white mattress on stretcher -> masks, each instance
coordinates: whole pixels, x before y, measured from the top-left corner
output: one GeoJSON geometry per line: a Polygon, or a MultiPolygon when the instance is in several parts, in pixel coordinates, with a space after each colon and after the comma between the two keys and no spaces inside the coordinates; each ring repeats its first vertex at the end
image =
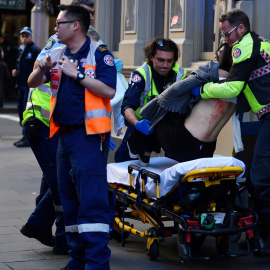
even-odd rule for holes
{"type": "MultiPolygon", "coordinates": [[[[219,167],[236,166],[241,167],[245,170],[245,164],[241,161],[235,158],[231,157],[225,157],[203,158],[181,163],[166,157],[154,157],[150,159],[149,166],[144,168],[147,170],[160,175],[160,197],[166,195],[181,178],[187,173],[193,170],[203,168],[219,167]]],[[[128,165],[133,164],[139,167],[141,167],[138,160],[133,160],[120,163],[111,163],[107,165],[107,179],[108,183],[118,183],[123,184],[129,186],[129,182],[128,165]]],[[[156,199],[156,185],[152,179],[148,177],[146,186],[145,187],[147,196],[151,198],[156,199]]],[[[132,175],[133,186],[135,187],[138,171],[133,170],[132,175]]],[[[236,178],[240,179],[244,173],[244,172],[236,178]]],[[[140,183],[141,185],[141,178],[140,183]]]]}

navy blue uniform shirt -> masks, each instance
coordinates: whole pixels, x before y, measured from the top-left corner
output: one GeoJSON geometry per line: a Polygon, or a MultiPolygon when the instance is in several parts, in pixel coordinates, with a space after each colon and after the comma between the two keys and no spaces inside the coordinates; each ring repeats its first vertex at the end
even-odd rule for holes
{"type": "MultiPolygon", "coordinates": [[[[135,71],[134,72],[131,81],[127,90],[126,90],[124,98],[121,109],[122,114],[124,115],[124,111],[128,108],[132,108],[135,112],[139,107],[140,103],[140,99],[145,87],[145,81],[143,77],[141,76],[139,72],[135,71]]],[[[172,70],[171,69],[167,76],[162,76],[157,73],[154,69],[155,68],[151,67],[152,76],[152,80],[154,80],[155,85],[158,92],[160,94],[171,85],[175,82],[177,74],[172,70]]]]}
{"type": "MultiPolygon", "coordinates": [[[[60,85],[58,92],[56,106],[53,114],[55,122],[58,126],[71,125],[75,125],[79,124],[84,123],[85,105],[85,89],[80,83],[69,77],[64,74],[62,74],[60,85]]],[[[112,54],[107,50],[106,45],[100,45],[97,49],[95,53],[96,66],[96,70],[95,79],[100,81],[112,88],[116,90],[116,80],[117,76],[116,69],[114,63],[112,54]]],[[[90,42],[91,42],[88,36],[86,41],[76,54],[71,55],[68,47],[65,51],[65,55],[70,58],[78,60],[78,65],[77,69],[84,73],[85,69],[86,60],[89,50],[90,42]]],[[[48,71],[45,75],[50,76],[48,71]]]]}
{"type": "Polygon", "coordinates": [[[24,87],[28,88],[28,86],[27,81],[29,76],[33,70],[33,67],[36,59],[41,50],[36,46],[34,42],[29,42],[31,43],[28,43],[24,49],[25,50],[20,49],[17,57],[16,64],[16,68],[18,75],[17,74],[17,79],[18,87],[24,87]]]}

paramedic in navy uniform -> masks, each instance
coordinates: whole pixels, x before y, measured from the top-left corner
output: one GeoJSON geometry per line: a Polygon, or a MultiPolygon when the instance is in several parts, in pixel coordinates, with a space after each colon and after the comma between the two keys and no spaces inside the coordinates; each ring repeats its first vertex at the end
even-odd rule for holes
{"type": "Polygon", "coordinates": [[[90,22],[89,13],[83,8],[79,6],[71,6],[59,5],[60,12],[57,18],[55,29],[59,42],[67,45],[52,50],[51,54],[40,59],[39,66],[30,76],[28,82],[32,88],[51,80],[52,85],[50,129],[50,137],[57,131],[60,137],[57,153],[57,170],[59,185],[59,191],[64,211],[65,227],[68,243],[71,249],[70,258],[64,269],[78,270],[87,269],[109,269],[110,250],[107,246],[109,239],[109,206],[106,173],[106,158],[109,141],[109,136],[111,124],[110,119],[110,100],[114,97],[116,85],[116,70],[113,57],[105,46],[90,40],[86,35],[90,22]],[[73,180],[68,175],[72,168],[73,180]]]}
{"type": "MultiPolygon", "coordinates": [[[[64,230],[64,225],[62,209],[62,205],[56,202],[60,202],[58,187],[56,161],[56,154],[59,138],[58,134],[49,139],[49,126],[50,90],[48,85],[40,85],[39,87],[31,90],[31,99],[29,99],[23,117],[23,133],[30,145],[44,173],[41,180],[40,193],[36,199],[36,207],[27,220],[27,224],[23,225],[20,231],[24,236],[37,239],[39,241],[44,245],[53,246],[53,251],[56,255],[67,254],[66,236],[64,230]],[[33,142],[28,135],[29,119],[33,114],[34,111],[35,117],[40,119],[43,124],[39,125],[40,140],[38,144],[33,142]],[[52,234],[52,227],[55,222],[56,229],[54,237],[52,234]]],[[[58,36],[55,34],[49,38],[46,45],[39,54],[34,65],[34,70],[38,65],[38,61],[43,57],[51,53],[51,50],[64,45],[58,42],[58,36]]],[[[95,14],[94,0],[73,0],[71,4],[84,7],[90,13],[90,24],[94,26],[95,14]]],[[[33,65],[32,67],[29,74],[33,71],[33,65]]],[[[28,75],[25,82],[27,82],[28,75]]]]}

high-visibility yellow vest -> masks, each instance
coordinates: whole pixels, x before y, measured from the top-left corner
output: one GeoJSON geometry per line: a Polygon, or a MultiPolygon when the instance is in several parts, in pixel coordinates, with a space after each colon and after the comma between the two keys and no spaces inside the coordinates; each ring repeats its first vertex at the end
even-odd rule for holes
{"type": "Polygon", "coordinates": [[[30,88],[28,99],[25,111],[23,113],[23,118],[22,125],[24,125],[30,117],[34,116],[41,121],[46,125],[49,126],[50,108],[50,93],[51,89],[50,87],[50,83],[46,83],[36,88],[30,88]]]}
{"type": "MultiPolygon", "coordinates": [[[[154,82],[152,79],[152,74],[151,67],[147,64],[145,62],[145,64],[140,67],[141,68],[136,69],[137,73],[138,71],[144,79],[145,81],[145,87],[140,99],[140,105],[138,109],[135,112],[138,118],[142,118],[139,113],[141,108],[150,101],[151,96],[155,96],[159,95],[154,82]]],[[[186,70],[183,69],[177,64],[176,63],[172,69],[176,74],[176,80],[174,81],[178,81],[181,80],[186,77],[187,73],[186,70]]]]}

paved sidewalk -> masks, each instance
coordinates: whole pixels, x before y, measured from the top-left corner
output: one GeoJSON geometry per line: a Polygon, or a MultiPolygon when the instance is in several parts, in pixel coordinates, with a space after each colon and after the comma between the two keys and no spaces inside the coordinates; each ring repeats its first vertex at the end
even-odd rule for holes
{"type": "Polygon", "coordinates": [[[37,241],[26,237],[21,234],[19,230],[26,221],[33,209],[35,202],[35,197],[38,195],[41,176],[41,172],[32,152],[30,148],[25,148],[19,149],[13,146],[13,140],[4,140],[0,142],[0,181],[1,185],[0,194],[0,270],[12,269],[16,270],[39,269],[58,269],[65,265],[68,256],[57,256],[52,253],[51,248],[44,246],[37,241]]]}

